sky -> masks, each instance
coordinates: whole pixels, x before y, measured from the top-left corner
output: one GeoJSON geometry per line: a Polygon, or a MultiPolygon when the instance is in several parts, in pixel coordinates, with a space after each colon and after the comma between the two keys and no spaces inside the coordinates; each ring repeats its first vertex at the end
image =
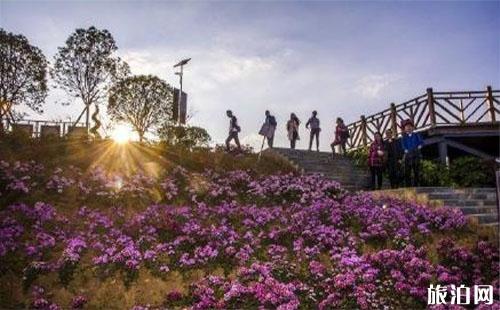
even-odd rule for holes
{"type": "MultiPolygon", "coordinates": [[[[51,62],[57,49],[76,28],[96,27],[109,30],[117,42],[119,56],[129,63],[133,74],[155,74],[174,86],[178,86],[178,79],[172,67],[177,61],[189,57],[193,58],[184,70],[184,89],[188,94],[188,110],[192,116],[188,124],[205,127],[216,143],[224,143],[229,125],[225,110],[233,110],[242,128],[240,140],[259,149],[261,139],[257,133],[264,119],[264,112],[267,108],[276,116],[278,123],[275,146],[288,146],[285,125],[290,113],[295,112],[304,124],[313,110],[317,110],[321,123],[321,150],[328,150],[333,137],[335,117],[341,117],[348,123],[358,120],[361,114],[370,115],[388,107],[391,102],[402,102],[422,94],[429,87],[439,90],[483,90],[489,85],[500,89],[500,1],[391,2],[387,1],[356,2],[318,1],[230,1],[205,2],[191,1],[0,1],[0,26],[8,31],[25,35],[33,45],[39,46],[51,62]]],[[[70,101],[61,91],[51,90],[42,115],[30,113],[30,117],[38,119],[76,119],[84,105],[76,100],[65,106],[60,103],[70,101]]],[[[299,148],[307,148],[308,132],[301,126],[299,148]]]]}

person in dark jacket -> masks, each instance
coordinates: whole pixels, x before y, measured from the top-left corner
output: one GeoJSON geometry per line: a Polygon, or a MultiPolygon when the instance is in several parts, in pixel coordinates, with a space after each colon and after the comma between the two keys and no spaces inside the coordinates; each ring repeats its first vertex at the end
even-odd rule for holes
{"type": "Polygon", "coordinates": [[[318,118],[317,117],[317,111],[313,111],[311,116],[305,125],[306,129],[310,129],[309,151],[311,151],[313,140],[315,137],[316,139],[316,149],[319,153],[319,135],[321,130],[320,127],[320,122],[318,118]]]}
{"type": "Polygon", "coordinates": [[[423,139],[419,133],[414,133],[414,126],[412,120],[406,120],[403,124],[404,131],[403,136],[401,140],[401,145],[404,153],[403,158],[404,163],[405,181],[406,186],[408,187],[412,186],[415,187],[419,186],[420,178],[420,171],[421,149],[423,145],[423,139]]]}
{"type": "Polygon", "coordinates": [[[390,185],[392,189],[398,188],[400,180],[400,163],[402,154],[401,147],[401,142],[395,139],[395,135],[391,129],[386,129],[386,140],[384,144],[384,148],[386,153],[386,166],[388,174],[390,185]]]}
{"type": "Polygon", "coordinates": [[[226,150],[229,151],[230,149],[230,140],[234,140],[237,146],[238,150],[241,150],[240,142],[239,141],[238,134],[241,130],[237,122],[237,119],[233,114],[231,110],[226,110],[226,115],[230,118],[229,129],[229,133],[227,138],[225,142],[226,146],[226,150]]]}
{"type": "Polygon", "coordinates": [[[346,146],[347,140],[349,137],[349,131],[342,118],[338,117],[336,121],[335,136],[335,138],[331,145],[333,155],[334,153],[335,155],[335,148],[338,144],[340,147],[340,154],[345,154],[346,152],[346,146]]]}
{"type": "Polygon", "coordinates": [[[384,145],[381,134],[377,132],[374,136],[374,140],[370,147],[369,151],[368,162],[370,168],[371,176],[371,186],[373,190],[377,189],[381,189],[382,185],[382,176],[384,160],[384,145]]]}

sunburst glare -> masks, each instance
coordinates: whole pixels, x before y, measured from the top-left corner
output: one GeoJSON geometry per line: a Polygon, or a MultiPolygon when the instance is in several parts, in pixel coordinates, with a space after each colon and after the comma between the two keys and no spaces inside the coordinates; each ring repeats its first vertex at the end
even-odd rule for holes
{"type": "Polygon", "coordinates": [[[122,125],[117,125],[113,130],[111,134],[111,138],[117,143],[120,144],[124,144],[136,139],[136,136],[131,127],[126,125],[120,124],[122,125]]]}

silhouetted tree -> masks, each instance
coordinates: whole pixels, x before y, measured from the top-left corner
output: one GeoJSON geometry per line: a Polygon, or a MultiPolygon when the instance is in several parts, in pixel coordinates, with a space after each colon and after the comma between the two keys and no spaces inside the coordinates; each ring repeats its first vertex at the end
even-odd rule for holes
{"type": "MultiPolygon", "coordinates": [[[[54,58],[54,66],[51,74],[58,87],[64,90],[71,96],[77,98],[81,98],[85,106],[86,114],[86,121],[87,129],[89,126],[89,116],[90,108],[94,103],[96,111],[92,117],[97,124],[91,131],[96,135],[99,124],[97,119],[98,103],[102,100],[106,98],[108,90],[112,83],[124,77],[129,74],[129,66],[118,57],[113,57],[113,53],[118,49],[110,32],[106,30],[100,30],[93,27],[86,29],[77,29],[66,41],[64,46],[58,48],[58,52],[54,58]]],[[[78,122],[82,114],[77,121],[78,122]]]]}
{"type": "Polygon", "coordinates": [[[114,121],[124,121],[130,123],[139,136],[141,142],[146,132],[166,122],[172,121],[173,117],[173,91],[172,87],[158,77],[150,75],[140,75],[128,77],[116,83],[110,90],[108,106],[108,113],[114,121]]]}
{"type": "Polygon", "coordinates": [[[36,112],[42,113],[42,105],[47,95],[47,60],[40,49],[30,44],[24,35],[17,35],[6,31],[0,27],[0,131],[3,131],[3,118],[12,119],[14,111],[12,109],[14,105],[24,104],[36,112]]]}

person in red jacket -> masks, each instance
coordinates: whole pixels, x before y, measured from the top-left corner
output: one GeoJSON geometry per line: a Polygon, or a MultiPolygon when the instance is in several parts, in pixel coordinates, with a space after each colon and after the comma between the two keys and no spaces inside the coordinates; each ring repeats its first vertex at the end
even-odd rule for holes
{"type": "Polygon", "coordinates": [[[374,136],[374,141],[371,145],[369,150],[368,159],[368,164],[370,168],[371,176],[371,186],[373,190],[377,189],[381,189],[382,185],[382,176],[384,161],[385,150],[384,149],[384,145],[381,134],[377,132],[374,136]]]}
{"type": "Polygon", "coordinates": [[[336,121],[335,135],[335,139],[331,144],[331,146],[333,154],[335,154],[335,147],[340,144],[340,154],[345,154],[346,152],[346,146],[347,140],[349,137],[349,131],[342,118],[338,117],[336,121]]]}

